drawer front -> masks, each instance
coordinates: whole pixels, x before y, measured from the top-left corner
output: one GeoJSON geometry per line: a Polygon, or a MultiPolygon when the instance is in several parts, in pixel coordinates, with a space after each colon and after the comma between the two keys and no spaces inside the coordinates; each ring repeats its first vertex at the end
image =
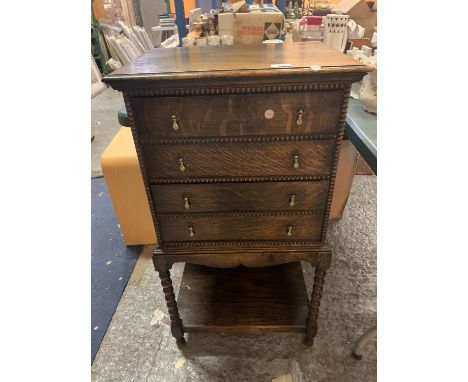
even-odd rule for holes
{"type": "Polygon", "coordinates": [[[201,184],[175,184],[151,185],[151,192],[158,213],[171,213],[225,211],[251,211],[286,210],[319,210],[325,208],[329,183],[328,181],[318,181],[316,182],[271,182],[249,183],[223,183],[201,184]]]}
{"type": "Polygon", "coordinates": [[[331,173],[333,155],[335,142],[331,140],[324,140],[320,141],[265,142],[250,142],[230,144],[213,143],[207,144],[142,145],[147,173],[150,181],[159,178],[217,177],[254,176],[318,175],[327,175],[331,173]]]}
{"type": "Polygon", "coordinates": [[[224,216],[220,217],[210,216],[185,217],[180,215],[158,215],[159,226],[163,242],[182,241],[245,241],[278,240],[320,240],[323,217],[322,213],[312,215],[244,216],[224,216]]]}
{"type": "Polygon", "coordinates": [[[303,93],[278,93],[262,94],[176,97],[138,97],[133,100],[133,106],[141,139],[177,138],[186,137],[229,136],[279,134],[337,134],[338,124],[343,96],[342,90],[303,93]]]}

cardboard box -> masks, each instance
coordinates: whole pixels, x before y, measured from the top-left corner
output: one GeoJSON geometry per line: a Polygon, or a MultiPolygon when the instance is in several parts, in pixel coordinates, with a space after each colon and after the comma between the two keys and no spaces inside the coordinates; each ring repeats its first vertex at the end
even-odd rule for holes
{"type": "Polygon", "coordinates": [[[374,27],[377,26],[377,12],[371,12],[369,16],[363,17],[351,17],[355,22],[365,28],[366,28],[366,30],[363,37],[367,38],[371,38],[374,32],[374,27]]]}
{"type": "Polygon", "coordinates": [[[366,29],[364,36],[365,37],[370,39],[374,31],[374,28],[377,24],[377,12],[372,12],[369,8],[365,0],[342,0],[337,3],[335,8],[339,9],[350,16],[350,20],[351,19],[361,26],[366,29]]]}
{"type": "Polygon", "coordinates": [[[250,12],[246,13],[222,13],[218,15],[219,29],[219,35],[234,35],[234,44],[239,45],[259,45],[265,40],[271,40],[280,38],[284,23],[284,15],[278,8],[270,4],[265,4],[263,8],[260,8],[259,5],[249,5],[250,12]]]}
{"type": "Polygon", "coordinates": [[[365,0],[341,0],[336,4],[335,8],[341,10],[344,14],[348,14],[353,21],[356,18],[361,18],[369,16],[371,12],[365,0]]]}
{"type": "Polygon", "coordinates": [[[348,199],[356,169],[357,162],[359,157],[359,154],[349,140],[343,140],[337,170],[333,197],[331,206],[329,219],[332,220],[341,218],[348,199]]]}
{"type": "Polygon", "coordinates": [[[352,43],[352,45],[351,49],[354,48],[362,49],[361,48],[362,46],[366,46],[370,48],[372,48],[371,40],[369,39],[348,39],[348,41],[352,43]]]}

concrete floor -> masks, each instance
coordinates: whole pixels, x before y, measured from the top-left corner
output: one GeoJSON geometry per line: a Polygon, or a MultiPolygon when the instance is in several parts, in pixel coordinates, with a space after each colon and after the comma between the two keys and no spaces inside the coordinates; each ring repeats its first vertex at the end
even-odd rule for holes
{"type": "MultiPolygon", "coordinates": [[[[361,361],[354,360],[350,355],[354,343],[364,331],[376,324],[376,176],[356,176],[348,203],[342,219],[330,224],[328,238],[334,253],[332,265],[327,274],[319,319],[319,331],[312,349],[305,348],[302,342],[302,335],[294,333],[253,335],[193,334],[185,336],[188,340],[184,353],[178,350],[168,327],[163,324],[151,326],[151,320],[156,309],[167,313],[163,292],[149,257],[141,256],[124,293],[92,366],[92,381],[117,381],[268,381],[281,376],[288,375],[284,381],[376,381],[376,340],[370,343],[361,361]]],[[[108,88],[92,100],[92,130],[96,137],[92,145],[92,176],[101,175],[101,170],[99,162],[102,152],[118,130],[117,111],[124,105],[120,93],[108,88]]],[[[176,264],[172,271],[174,286],[177,295],[184,264],[176,264]]],[[[304,262],[303,269],[309,293],[313,284],[313,269],[304,262]]]]}

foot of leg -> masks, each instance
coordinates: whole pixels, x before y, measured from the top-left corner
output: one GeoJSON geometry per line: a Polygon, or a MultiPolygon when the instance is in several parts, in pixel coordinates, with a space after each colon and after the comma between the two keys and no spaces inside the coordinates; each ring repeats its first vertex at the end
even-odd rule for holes
{"type": "Polygon", "coordinates": [[[186,345],[186,341],[184,337],[183,336],[180,338],[176,339],[176,343],[178,348],[181,349],[186,345]]]}

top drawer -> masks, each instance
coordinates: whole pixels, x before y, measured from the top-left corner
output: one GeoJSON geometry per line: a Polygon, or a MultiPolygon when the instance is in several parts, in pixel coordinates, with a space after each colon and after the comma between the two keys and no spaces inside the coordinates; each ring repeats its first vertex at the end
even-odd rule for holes
{"type": "Polygon", "coordinates": [[[166,97],[137,97],[132,100],[132,104],[141,139],[148,139],[194,137],[224,136],[294,134],[336,134],[337,132],[343,94],[342,90],[309,92],[305,93],[282,93],[206,96],[166,97]]]}

